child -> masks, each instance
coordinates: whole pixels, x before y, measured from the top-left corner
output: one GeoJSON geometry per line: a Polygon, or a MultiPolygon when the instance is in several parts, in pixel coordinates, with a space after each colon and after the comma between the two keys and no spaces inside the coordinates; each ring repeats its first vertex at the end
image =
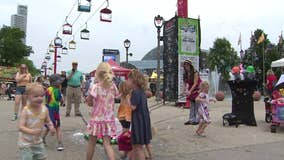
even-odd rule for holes
{"type": "Polygon", "coordinates": [[[121,95],[120,101],[120,105],[118,111],[118,118],[123,128],[123,133],[119,136],[118,141],[118,145],[120,153],[120,155],[122,159],[125,158],[132,149],[130,141],[130,137],[131,133],[129,129],[130,129],[131,119],[131,113],[132,111],[130,105],[130,95],[131,89],[127,84],[126,82],[121,82],[119,85],[119,91],[121,95]]]}
{"type": "Polygon", "coordinates": [[[87,160],[92,160],[95,149],[96,141],[98,136],[103,136],[103,145],[109,160],[115,160],[115,156],[114,151],[110,143],[111,136],[115,136],[116,132],[115,120],[114,109],[114,99],[120,95],[116,86],[112,81],[113,75],[111,66],[105,62],[99,64],[96,71],[96,75],[97,83],[92,85],[89,90],[88,98],[87,96],[86,100],[87,104],[92,107],[91,118],[88,124],[87,128],[87,132],[90,136],[89,137],[89,141],[87,151],[87,160]]]}
{"type": "Polygon", "coordinates": [[[135,160],[145,160],[145,157],[143,145],[147,145],[151,143],[150,142],[152,138],[151,129],[151,125],[149,111],[147,103],[147,98],[145,92],[147,85],[147,81],[146,81],[144,76],[140,72],[136,70],[133,70],[129,73],[128,78],[128,82],[130,86],[133,90],[131,96],[132,120],[131,118],[131,140],[133,147],[133,154],[135,160]]]}
{"type": "Polygon", "coordinates": [[[201,134],[203,134],[205,129],[210,122],[209,115],[208,106],[210,102],[211,101],[215,101],[208,98],[210,97],[208,95],[209,85],[207,81],[203,81],[201,84],[200,89],[201,87],[200,92],[197,98],[196,97],[196,102],[200,103],[199,104],[198,110],[199,116],[199,125],[197,130],[196,133],[199,136],[205,136],[201,134]]]}
{"type": "MultiPolygon", "coordinates": [[[[50,79],[50,84],[51,86],[47,88],[46,93],[46,107],[47,107],[49,111],[49,115],[54,127],[56,130],[57,142],[58,140],[57,150],[60,151],[64,150],[64,146],[62,143],[62,134],[60,126],[60,120],[59,105],[60,101],[62,105],[63,101],[64,103],[60,89],[61,83],[62,83],[64,79],[62,79],[60,75],[56,74],[54,74],[50,76],[49,81],[50,79]]],[[[46,131],[44,134],[43,139],[44,144],[45,142],[46,137],[48,134],[49,130],[48,127],[46,131]]]]}
{"type": "Polygon", "coordinates": [[[44,90],[41,84],[35,83],[31,83],[27,85],[26,90],[27,97],[30,104],[24,107],[20,117],[19,126],[19,136],[18,145],[20,149],[20,158],[24,160],[32,160],[34,159],[39,160],[46,159],[46,151],[42,142],[41,134],[43,130],[44,125],[47,124],[52,134],[54,134],[55,130],[50,120],[49,115],[48,109],[43,105],[42,105],[44,97],[44,90]]]}

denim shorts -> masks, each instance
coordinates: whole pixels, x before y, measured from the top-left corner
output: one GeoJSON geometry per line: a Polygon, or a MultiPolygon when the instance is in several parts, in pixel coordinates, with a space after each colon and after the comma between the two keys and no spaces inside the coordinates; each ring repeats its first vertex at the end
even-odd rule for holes
{"type": "Polygon", "coordinates": [[[28,147],[20,148],[20,159],[23,160],[45,160],[47,157],[45,148],[43,143],[35,145],[28,147]]]}
{"type": "Polygon", "coordinates": [[[26,87],[24,86],[20,86],[16,87],[16,90],[15,95],[23,95],[25,93],[26,87]]]}

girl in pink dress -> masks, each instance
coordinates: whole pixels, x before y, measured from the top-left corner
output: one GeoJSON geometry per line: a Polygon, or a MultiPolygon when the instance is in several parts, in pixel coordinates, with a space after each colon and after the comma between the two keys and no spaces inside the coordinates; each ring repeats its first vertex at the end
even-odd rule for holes
{"type": "Polygon", "coordinates": [[[97,83],[90,87],[88,96],[86,100],[87,104],[93,109],[90,114],[91,118],[88,124],[87,128],[87,132],[90,136],[87,151],[87,160],[92,160],[95,151],[95,147],[98,136],[103,138],[103,145],[109,160],[115,160],[115,155],[112,147],[110,143],[111,136],[115,136],[116,132],[115,120],[114,109],[114,99],[119,96],[119,92],[116,86],[112,81],[113,75],[111,67],[108,63],[103,62],[97,67],[96,74],[97,83]]]}

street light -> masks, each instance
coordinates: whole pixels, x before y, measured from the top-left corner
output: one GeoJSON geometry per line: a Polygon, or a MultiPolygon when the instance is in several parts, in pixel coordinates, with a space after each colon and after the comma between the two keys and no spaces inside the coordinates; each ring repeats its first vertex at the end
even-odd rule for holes
{"type": "Polygon", "coordinates": [[[61,38],[57,36],[54,40],[54,74],[56,74],[57,66],[57,48],[62,48],[62,39],[61,38]]]}
{"type": "MultiPolygon", "coordinates": [[[[128,57],[129,53],[128,55],[128,50],[131,44],[130,40],[126,39],[124,42],[124,46],[126,49],[126,62],[128,65],[128,57]]],[[[132,55],[131,54],[131,56],[132,56],[132,55]]]]}
{"type": "Polygon", "coordinates": [[[160,15],[156,15],[158,16],[154,17],[154,24],[157,29],[157,35],[158,33],[157,39],[158,43],[157,41],[157,75],[156,92],[156,100],[158,101],[162,100],[160,98],[160,45],[161,35],[160,37],[161,28],[163,27],[164,21],[163,17],[160,16],[160,15]]]}

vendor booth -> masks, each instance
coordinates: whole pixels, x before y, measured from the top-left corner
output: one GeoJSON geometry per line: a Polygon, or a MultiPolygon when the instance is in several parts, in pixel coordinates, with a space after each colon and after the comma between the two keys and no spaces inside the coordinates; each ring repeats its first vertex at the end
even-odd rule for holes
{"type": "MultiPolygon", "coordinates": [[[[110,65],[115,76],[124,77],[125,77],[126,80],[127,78],[128,75],[131,70],[129,69],[124,68],[122,67],[113,60],[111,59],[110,59],[106,62],[110,65]]],[[[90,74],[93,78],[95,75],[96,70],[92,70],[94,71],[90,72],[90,74]]]]}
{"type": "Polygon", "coordinates": [[[284,65],[284,58],[277,60],[272,62],[271,65],[271,67],[283,67],[284,65]]]}

